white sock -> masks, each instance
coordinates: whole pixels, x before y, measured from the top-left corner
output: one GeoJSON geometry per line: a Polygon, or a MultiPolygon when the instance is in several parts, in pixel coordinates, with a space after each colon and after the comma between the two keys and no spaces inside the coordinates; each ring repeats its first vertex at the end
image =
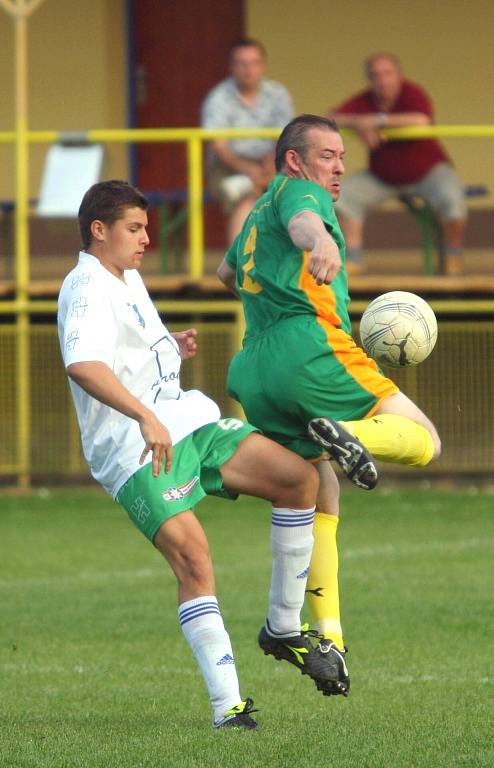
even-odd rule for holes
{"type": "Polygon", "coordinates": [[[304,601],[307,577],[312,552],[313,538],[314,507],[304,510],[299,510],[284,508],[273,508],[272,513],[271,540],[273,562],[271,586],[270,590],[267,629],[274,635],[293,636],[300,633],[300,612],[304,601]]]}
{"type": "Polygon", "coordinates": [[[204,596],[187,601],[179,605],[178,612],[180,624],[186,639],[189,644],[204,677],[213,709],[214,723],[222,720],[226,712],[241,701],[238,680],[229,636],[225,629],[216,596],[204,596]]]}

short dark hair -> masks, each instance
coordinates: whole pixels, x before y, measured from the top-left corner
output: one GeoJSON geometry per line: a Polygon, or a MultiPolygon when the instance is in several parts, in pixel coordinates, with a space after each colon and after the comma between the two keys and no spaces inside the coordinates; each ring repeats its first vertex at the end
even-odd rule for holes
{"type": "Polygon", "coordinates": [[[228,59],[231,64],[231,60],[232,61],[237,50],[243,48],[255,47],[259,50],[264,58],[266,58],[266,50],[263,44],[259,41],[253,38],[244,37],[236,40],[231,46],[229,50],[228,59]]]}
{"type": "Polygon", "coordinates": [[[285,155],[288,150],[295,150],[305,161],[307,152],[309,146],[306,137],[307,131],[313,128],[327,129],[334,132],[339,133],[338,126],[334,120],[320,116],[309,114],[303,114],[293,119],[286,125],[278,139],[275,151],[275,167],[278,172],[282,171],[285,164],[285,155]]]}
{"type": "Polygon", "coordinates": [[[109,225],[121,218],[125,208],[136,207],[146,211],[149,205],[148,201],[140,191],[125,181],[117,180],[109,180],[96,183],[84,194],[78,213],[79,227],[84,250],[89,247],[92,239],[91,228],[92,221],[99,220],[109,225]]]}

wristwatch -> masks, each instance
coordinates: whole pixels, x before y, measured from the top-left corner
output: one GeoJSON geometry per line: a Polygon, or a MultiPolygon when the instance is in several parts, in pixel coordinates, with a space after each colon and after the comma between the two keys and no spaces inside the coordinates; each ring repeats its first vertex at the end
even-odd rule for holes
{"type": "Polygon", "coordinates": [[[383,112],[381,112],[376,114],[376,124],[378,128],[382,128],[387,125],[388,121],[388,114],[383,112]]]}

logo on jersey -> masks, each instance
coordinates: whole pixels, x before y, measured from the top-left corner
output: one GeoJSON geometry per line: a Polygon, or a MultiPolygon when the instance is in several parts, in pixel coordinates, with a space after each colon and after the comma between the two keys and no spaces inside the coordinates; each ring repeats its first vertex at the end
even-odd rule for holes
{"type": "Polygon", "coordinates": [[[140,523],[144,523],[151,513],[150,509],[147,505],[145,500],[142,496],[138,496],[134,501],[130,508],[130,512],[133,517],[140,523]]]}
{"type": "Polygon", "coordinates": [[[170,487],[165,490],[162,494],[162,496],[165,501],[177,501],[182,499],[191,493],[195,486],[199,483],[199,476],[194,476],[191,480],[177,487],[170,487]]]}
{"type": "Polygon", "coordinates": [[[88,301],[86,297],[82,296],[75,300],[72,304],[72,312],[70,316],[80,318],[84,317],[86,310],[88,306],[88,301]]]}
{"type": "Polygon", "coordinates": [[[87,285],[91,278],[91,273],[81,273],[83,274],[78,274],[74,276],[71,282],[71,286],[72,290],[81,285],[87,285]]]}
{"type": "Polygon", "coordinates": [[[127,306],[129,306],[133,311],[139,325],[143,328],[145,328],[145,322],[136,304],[131,304],[127,301],[127,306]]]}
{"type": "Polygon", "coordinates": [[[79,334],[77,330],[73,330],[69,335],[66,340],[66,342],[65,346],[67,351],[73,351],[77,342],[80,339],[79,334]]]}

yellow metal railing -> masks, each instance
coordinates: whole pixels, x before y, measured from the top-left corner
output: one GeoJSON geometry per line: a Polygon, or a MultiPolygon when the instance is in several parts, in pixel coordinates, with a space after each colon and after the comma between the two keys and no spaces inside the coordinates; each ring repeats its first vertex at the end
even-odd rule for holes
{"type": "MultiPolygon", "coordinates": [[[[277,138],[280,130],[275,128],[255,129],[203,129],[199,128],[97,129],[84,132],[28,131],[20,125],[17,132],[0,132],[0,143],[15,143],[17,152],[16,175],[17,179],[15,200],[16,210],[16,271],[16,288],[21,294],[27,290],[29,281],[28,206],[27,172],[28,164],[28,144],[47,144],[76,140],[94,143],[170,143],[185,143],[187,147],[187,175],[188,207],[189,276],[196,281],[203,276],[204,239],[202,150],[203,143],[220,138],[277,138]]],[[[494,125],[454,125],[450,126],[419,126],[397,129],[385,129],[382,134],[389,138],[400,139],[435,137],[494,137],[494,125]]]]}

